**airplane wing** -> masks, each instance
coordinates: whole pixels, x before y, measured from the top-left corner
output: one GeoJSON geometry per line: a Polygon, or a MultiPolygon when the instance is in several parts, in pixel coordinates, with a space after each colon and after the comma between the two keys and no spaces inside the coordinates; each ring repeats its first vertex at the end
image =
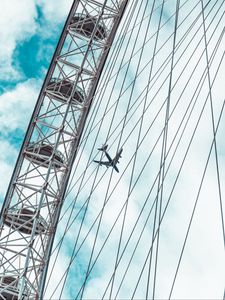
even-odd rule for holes
{"type": "Polygon", "coordinates": [[[108,166],[111,164],[108,162],[101,161],[93,160],[94,162],[99,164],[102,165],[108,166]]]}
{"type": "Polygon", "coordinates": [[[112,166],[116,171],[117,172],[119,173],[119,171],[116,165],[111,165],[111,163],[110,162],[106,162],[102,161],[93,160],[94,162],[99,164],[101,167],[101,165],[105,165],[107,167],[112,166]]]}
{"type": "Polygon", "coordinates": [[[114,165],[118,163],[120,158],[122,157],[121,154],[123,149],[120,149],[120,150],[116,155],[113,160],[112,160],[114,165]]]}

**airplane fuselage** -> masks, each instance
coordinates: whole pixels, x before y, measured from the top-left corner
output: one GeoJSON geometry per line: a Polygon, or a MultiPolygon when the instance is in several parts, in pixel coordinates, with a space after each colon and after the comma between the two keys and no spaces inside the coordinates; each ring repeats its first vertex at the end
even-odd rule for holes
{"type": "Polygon", "coordinates": [[[113,167],[118,173],[119,171],[116,165],[119,163],[119,158],[121,158],[121,154],[123,150],[122,148],[117,152],[116,156],[112,159],[111,157],[106,150],[108,146],[109,145],[105,145],[102,147],[97,149],[100,151],[104,152],[104,153],[106,156],[108,160],[108,161],[104,162],[106,161],[97,161],[95,160],[93,161],[101,165],[105,165],[108,169],[108,167],[113,167]]]}

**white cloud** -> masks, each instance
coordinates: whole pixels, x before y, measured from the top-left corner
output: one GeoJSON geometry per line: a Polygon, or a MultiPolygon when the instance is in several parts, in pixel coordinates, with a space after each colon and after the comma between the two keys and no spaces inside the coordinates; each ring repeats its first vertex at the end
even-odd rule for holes
{"type": "Polygon", "coordinates": [[[9,141],[3,138],[9,138],[13,140],[12,133],[15,134],[14,131],[19,129],[25,132],[27,126],[35,104],[38,94],[40,87],[40,82],[33,79],[17,84],[17,86],[13,90],[6,92],[0,96],[0,125],[1,131],[0,148],[1,146],[0,157],[1,173],[5,175],[1,177],[0,193],[2,197],[5,194],[13,169],[18,153],[18,149],[15,148],[15,145],[11,145],[9,141]]]}
{"type": "Polygon", "coordinates": [[[0,7],[2,13],[0,20],[0,42],[1,46],[0,51],[0,80],[7,80],[18,79],[22,77],[20,73],[13,64],[12,59],[13,53],[17,45],[25,40],[34,34],[37,28],[35,20],[37,13],[35,3],[33,0],[19,0],[21,1],[13,0],[9,1],[5,0],[1,0],[0,7]]]}
{"type": "Polygon", "coordinates": [[[71,0],[58,0],[57,2],[53,0],[47,0],[49,1],[43,0],[36,0],[38,6],[40,6],[44,15],[45,19],[49,22],[55,25],[55,24],[59,24],[60,22],[64,22],[67,16],[73,1],[71,0]]]}
{"type": "Polygon", "coordinates": [[[33,79],[31,79],[16,85],[15,89],[6,92],[0,96],[0,126],[2,131],[6,133],[7,132],[12,131],[18,128],[24,130],[25,130],[37,99],[38,94],[40,87],[40,82],[33,79]]]}
{"type": "Polygon", "coordinates": [[[56,3],[55,1],[31,0],[19,0],[21,1],[13,0],[10,1],[2,0],[0,4],[0,8],[2,12],[0,20],[0,42],[1,46],[0,51],[0,80],[8,81],[13,80],[19,80],[23,78],[23,74],[22,73],[13,61],[13,55],[17,46],[37,33],[40,33],[44,36],[49,36],[58,24],[65,21],[67,15],[73,1],[70,1],[61,0],[56,3]],[[44,27],[40,27],[37,21],[38,14],[37,13],[37,5],[41,8],[46,23],[44,27]]]}
{"type": "Polygon", "coordinates": [[[4,176],[1,176],[0,193],[0,197],[2,197],[5,195],[6,191],[13,169],[18,153],[17,151],[8,141],[0,139],[0,147],[1,149],[0,154],[0,158],[1,174],[4,174],[4,176]]]}

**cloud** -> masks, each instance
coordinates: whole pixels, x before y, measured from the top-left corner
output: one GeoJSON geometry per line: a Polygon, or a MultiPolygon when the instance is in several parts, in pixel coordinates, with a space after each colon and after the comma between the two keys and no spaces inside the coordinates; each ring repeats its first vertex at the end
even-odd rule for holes
{"type": "Polygon", "coordinates": [[[0,191],[1,197],[5,194],[7,186],[9,182],[18,153],[18,145],[21,144],[24,135],[37,98],[40,87],[40,82],[37,80],[31,79],[21,83],[17,84],[15,88],[11,90],[6,92],[0,96],[0,129],[1,127],[0,140],[1,147],[0,158],[1,171],[3,173],[0,191]]]}
{"type": "Polygon", "coordinates": [[[40,83],[38,80],[30,79],[22,83],[16,85],[15,89],[6,92],[0,96],[0,126],[3,132],[6,133],[14,130],[19,128],[25,130],[37,99],[38,94],[40,87],[40,83]]]}
{"type": "MultiPolygon", "coordinates": [[[[10,1],[2,0],[0,6],[1,11],[10,13],[5,13],[1,14],[0,25],[1,30],[0,33],[0,42],[1,46],[0,53],[0,81],[16,81],[24,79],[24,75],[18,63],[13,56],[17,47],[20,46],[27,41],[33,36],[37,34],[42,35],[42,39],[51,37],[55,31],[58,37],[58,33],[59,24],[63,24],[66,18],[72,3],[72,1],[61,0],[55,3],[55,1],[31,0],[23,0],[19,1],[15,0],[10,1]]],[[[41,48],[39,52],[41,56],[41,48]]],[[[22,50],[26,52],[26,49],[22,50]]]]}
{"type": "Polygon", "coordinates": [[[14,165],[16,161],[16,158],[18,154],[17,150],[6,140],[4,140],[0,138],[1,151],[0,152],[0,158],[1,174],[4,174],[4,176],[1,176],[0,193],[0,199],[4,196],[6,192],[6,188],[8,185],[13,169],[14,165]]]}
{"type": "Polygon", "coordinates": [[[8,13],[2,13],[0,20],[0,42],[1,46],[0,51],[0,80],[6,81],[9,80],[17,80],[22,78],[22,75],[18,69],[13,65],[12,57],[15,49],[18,43],[21,43],[32,36],[36,31],[37,27],[36,22],[37,13],[36,9],[35,2],[31,0],[20,0],[22,1],[12,0],[13,1],[2,0],[0,4],[0,8],[2,12],[10,12],[8,13]]]}
{"type": "Polygon", "coordinates": [[[36,0],[37,5],[41,8],[43,14],[45,19],[50,23],[56,25],[57,25],[61,22],[64,22],[67,16],[73,1],[71,0],[60,0],[56,2],[57,1],[51,0],[47,1],[43,0],[36,0]]]}

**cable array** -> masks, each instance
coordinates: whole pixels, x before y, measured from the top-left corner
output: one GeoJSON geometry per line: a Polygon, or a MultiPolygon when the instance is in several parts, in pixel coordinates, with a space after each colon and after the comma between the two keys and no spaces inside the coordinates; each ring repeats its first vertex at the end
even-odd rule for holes
{"type": "MultiPolygon", "coordinates": [[[[221,90],[221,75],[224,69],[224,33],[225,5],[223,1],[190,1],[153,1],[139,0],[130,2],[111,49],[94,97],[94,103],[89,115],[80,143],[67,191],[52,252],[45,293],[48,299],[64,298],[83,299],[171,299],[182,296],[179,286],[188,279],[186,272],[189,252],[188,241],[200,238],[208,214],[197,209],[205,201],[206,211],[213,207],[214,215],[220,220],[216,224],[218,247],[223,251],[225,238],[223,196],[224,183],[222,181],[223,145],[220,139],[223,131],[225,97],[221,90]],[[106,156],[97,150],[103,144],[109,146],[107,150],[112,157],[122,146],[123,155],[118,166],[120,173],[93,162],[94,158],[105,162],[106,156]],[[213,202],[205,199],[208,182],[213,189],[213,202]],[[60,268],[59,274],[55,275],[60,268]]],[[[198,242],[196,248],[202,243],[198,242]]]]}

